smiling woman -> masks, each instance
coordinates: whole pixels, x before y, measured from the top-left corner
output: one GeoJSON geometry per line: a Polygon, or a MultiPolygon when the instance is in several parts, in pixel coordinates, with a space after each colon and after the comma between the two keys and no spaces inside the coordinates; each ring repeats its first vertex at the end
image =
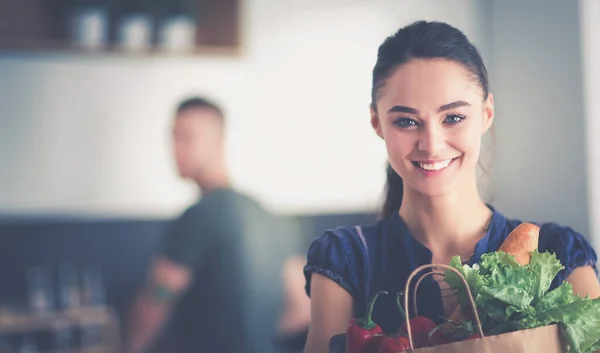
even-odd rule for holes
{"type": "Polygon", "coordinates": [[[433,196],[452,190],[457,193],[477,193],[474,170],[478,160],[482,136],[492,124],[494,114],[492,94],[485,95],[485,91],[464,65],[451,60],[414,59],[401,66],[387,79],[387,83],[376,96],[377,101],[372,105],[371,122],[377,134],[385,141],[391,165],[403,178],[404,182],[411,187],[407,191],[413,190],[433,196]],[[460,183],[463,187],[457,188],[455,183],[460,183]]]}
{"type": "MultiPolygon", "coordinates": [[[[374,70],[370,112],[372,128],[385,144],[389,161],[387,190],[381,220],[369,225],[344,226],[331,230],[314,240],[309,249],[305,270],[307,292],[311,297],[311,321],[305,353],[328,352],[328,341],[333,335],[344,332],[349,318],[364,316],[369,298],[378,292],[398,293],[402,291],[411,272],[422,265],[434,263],[448,264],[453,256],[460,256],[463,262],[472,265],[477,264],[483,254],[496,251],[511,232],[522,221],[507,218],[482,200],[476,184],[476,166],[480,157],[482,138],[494,122],[494,101],[489,89],[487,70],[478,51],[459,30],[445,23],[420,21],[400,29],[380,46],[374,70]]],[[[568,227],[552,223],[540,224],[539,251],[555,253],[564,267],[555,278],[551,288],[556,288],[565,281],[570,281],[576,294],[600,297],[600,285],[595,273],[597,256],[585,237],[568,227]]],[[[449,317],[457,307],[456,296],[447,295],[436,281],[423,281],[418,292],[418,313],[439,323],[442,317],[449,317]]],[[[396,332],[402,323],[395,306],[394,295],[379,297],[371,318],[387,332],[396,332]]]]}

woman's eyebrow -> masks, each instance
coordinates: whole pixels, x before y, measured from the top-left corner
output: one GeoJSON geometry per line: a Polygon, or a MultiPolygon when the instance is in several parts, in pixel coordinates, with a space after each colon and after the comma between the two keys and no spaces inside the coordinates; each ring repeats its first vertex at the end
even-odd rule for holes
{"type": "MultiPolygon", "coordinates": [[[[438,108],[438,112],[442,112],[460,107],[467,106],[471,106],[471,104],[467,102],[463,101],[456,101],[443,105],[438,108]]],[[[413,114],[419,114],[419,111],[417,109],[405,106],[396,105],[390,108],[388,112],[395,112],[413,114]]]]}

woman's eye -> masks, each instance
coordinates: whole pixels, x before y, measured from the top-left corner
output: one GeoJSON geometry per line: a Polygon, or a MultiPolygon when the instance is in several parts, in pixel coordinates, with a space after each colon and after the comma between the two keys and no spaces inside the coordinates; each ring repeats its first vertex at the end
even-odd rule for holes
{"type": "Polygon", "coordinates": [[[401,128],[410,128],[414,126],[417,126],[417,122],[413,119],[407,118],[399,118],[394,121],[394,123],[395,125],[401,128]]]}
{"type": "Polygon", "coordinates": [[[466,118],[464,115],[456,114],[450,114],[452,115],[448,115],[444,121],[444,122],[448,124],[455,125],[460,123],[466,118]]]}

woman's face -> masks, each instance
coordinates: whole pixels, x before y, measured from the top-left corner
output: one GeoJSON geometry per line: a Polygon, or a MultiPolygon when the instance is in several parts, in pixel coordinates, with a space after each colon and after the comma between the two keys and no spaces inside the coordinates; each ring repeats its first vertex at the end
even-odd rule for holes
{"type": "Polygon", "coordinates": [[[427,196],[441,196],[458,187],[476,183],[475,168],[479,157],[482,135],[491,126],[493,119],[493,100],[491,95],[484,101],[483,92],[480,86],[469,71],[460,64],[453,61],[438,59],[414,59],[400,66],[386,81],[377,98],[377,112],[372,111],[371,123],[376,132],[385,142],[389,160],[393,168],[403,179],[405,186],[427,196]]]}

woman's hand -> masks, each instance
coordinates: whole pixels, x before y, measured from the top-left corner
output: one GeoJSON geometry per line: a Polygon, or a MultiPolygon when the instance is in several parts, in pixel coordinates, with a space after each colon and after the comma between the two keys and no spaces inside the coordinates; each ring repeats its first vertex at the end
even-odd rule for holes
{"type": "Polygon", "coordinates": [[[329,341],[332,336],[345,332],[347,323],[352,318],[352,311],[353,299],[350,294],[336,283],[328,278],[324,276],[314,273],[311,279],[311,318],[307,340],[304,353],[329,353],[329,341]]]}

